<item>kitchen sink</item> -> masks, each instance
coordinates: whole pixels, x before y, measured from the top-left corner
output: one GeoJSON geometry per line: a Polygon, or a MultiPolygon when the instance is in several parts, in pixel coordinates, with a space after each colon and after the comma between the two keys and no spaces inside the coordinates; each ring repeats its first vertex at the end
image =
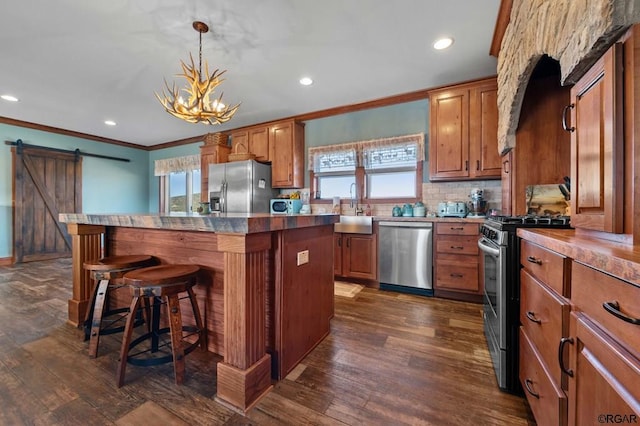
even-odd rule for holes
{"type": "Polygon", "coordinates": [[[340,215],[340,222],[334,224],[334,232],[347,233],[372,234],[372,216],[348,216],[340,215]]]}

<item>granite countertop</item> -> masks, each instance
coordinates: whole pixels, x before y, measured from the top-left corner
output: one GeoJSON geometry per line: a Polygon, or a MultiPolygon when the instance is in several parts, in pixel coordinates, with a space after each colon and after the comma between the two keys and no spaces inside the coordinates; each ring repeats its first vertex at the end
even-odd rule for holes
{"type": "Polygon", "coordinates": [[[628,281],[640,286],[640,246],[600,239],[578,233],[573,229],[519,228],[517,232],[520,237],[573,259],[579,262],[621,279],[628,281]]]}
{"type": "Polygon", "coordinates": [[[199,215],[201,214],[156,214],[152,213],[134,214],[118,214],[62,213],[58,215],[60,221],[65,223],[157,229],[247,234],[326,225],[331,225],[339,221],[339,215],[329,214],[287,215],[274,215],[263,213],[246,214],[234,213],[199,215]]]}

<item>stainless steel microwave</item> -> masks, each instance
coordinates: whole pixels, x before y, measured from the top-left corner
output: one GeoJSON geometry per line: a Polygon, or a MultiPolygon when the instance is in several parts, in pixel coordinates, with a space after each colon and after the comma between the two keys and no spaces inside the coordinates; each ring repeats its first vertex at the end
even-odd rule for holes
{"type": "Polygon", "coordinates": [[[302,205],[301,199],[270,199],[270,214],[296,214],[300,212],[302,205]]]}

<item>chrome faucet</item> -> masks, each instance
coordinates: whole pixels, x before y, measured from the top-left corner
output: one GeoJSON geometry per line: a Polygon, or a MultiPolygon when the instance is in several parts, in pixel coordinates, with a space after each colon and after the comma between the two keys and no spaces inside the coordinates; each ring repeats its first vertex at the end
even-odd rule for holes
{"type": "Polygon", "coordinates": [[[355,182],[351,184],[350,189],[350,207],[354,209],[354,213],[356,216],[364,214],[363,213],[363,209],[360,207],[358,207],[357,189],[356,184],[355,182]]]}

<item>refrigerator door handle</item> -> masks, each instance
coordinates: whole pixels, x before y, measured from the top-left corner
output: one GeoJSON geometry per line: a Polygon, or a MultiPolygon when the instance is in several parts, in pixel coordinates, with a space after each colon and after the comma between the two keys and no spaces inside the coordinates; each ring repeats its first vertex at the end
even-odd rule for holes
{"type": "Polygon", "coordinates": [[[227,187],[227,182],[223,180],[221,191],[221,212],[226,213],[226,209],[227,187]]]}

